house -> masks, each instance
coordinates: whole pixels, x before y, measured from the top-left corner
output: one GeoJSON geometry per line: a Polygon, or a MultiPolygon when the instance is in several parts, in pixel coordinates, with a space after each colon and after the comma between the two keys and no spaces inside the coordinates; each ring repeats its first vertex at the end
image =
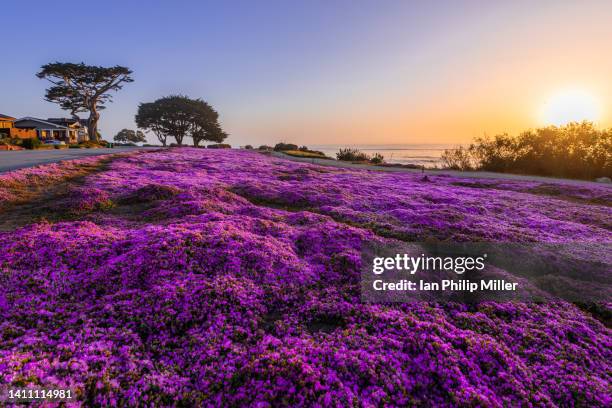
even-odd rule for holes
{"type": "Polygon", "coordinates": [[[37,137],[36,131],[32,129],[27,129],[19,128],[15,127],[16,118],[6,115],[0,113],[0,139],[4,138],[8,138],[15,139],[15,138],[22,139],[33,138],[37,137]]]}
{"type": "Polygon", "coordinates": [[[7,115],[1,114],[0,115],[0,128],[4,129],[5,128],[11,128],[13,127],[13,123],[15,120],[15,118],[7,115]]]}
{"type": "Polygon", "coordinates": [[[72,130],[76,130],[77,142],[80,142],[89,140],[88,134],[87,123],[88,121],[85,119],[63,118],[50,118],[46,121],[62,126],[64,126],[72,130]]]}
{"type": "Polygon", "coordinates": [[[38,138],[43,141],[48,140],[59,140],[68,143],[75,143],[89,140],[87,133],[87,129],[82,126],[79,121],[75,119],[57,118],[50,118],[46,120],[30,117],[25,117],[14,121],[14,127],[22,129],[30,129],[35,131],[38,138]]]}

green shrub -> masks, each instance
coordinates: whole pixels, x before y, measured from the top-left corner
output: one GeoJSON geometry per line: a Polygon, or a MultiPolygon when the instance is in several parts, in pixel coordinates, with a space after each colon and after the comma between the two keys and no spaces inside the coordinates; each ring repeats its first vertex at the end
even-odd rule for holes
{"type": "Polygon", "coordinates": [[[337,160],[344,161],[369,161],[370,157],[366,153],[362,152],[357,149],[347,148],[343,148],[345,149],[340,149],[336,156],[337,160]]]}
{"type": "Polygon", "coordinates": [[[266,145],[262,145],[258,147],[258,150],[267,151],[271,151],[274,149],[270,146],[266,145]]]}
{"type": "Polygon", "coordinates": [[[78,144],[81,148],[93,148],[106,147],[106,144],[102,144],[107,142],[102,141],[98,142],[89,140],[87,141],[83,141],[78,144]]]}
{"type": "Polygon", "coordinates": [[[325,154],[319,151],[315,151],[307,150],[308,151],[300,150],[291,150],[289,151],[284,151],[283,153],[294,157],[315,158],[326,159],[330,159],[329,157],[325,156],[325,154]]]}
{"type": "Polygon", "coordinates": [[[375,153],[370,159],[370,163],[375,164],[380,164],[384,163],[384,157],[383,155],[379,153],[375,153]]]}
{"type": "Polygon", "coordinates": [[[206,148],[213,149],[231,149],[231,145],[227,144],[219,143],[220,144],[215,144],[207,145],[206,148]]]}
{"type": "Polygon", "coordinates": [[[26,149],[35,149],[39,147],[42,143],[41,142],[38,138],[30,138],[26,139],[23,139],[21,146],[25,148],[26,149]]]}
{"type": "Polygon", "coordinates": [[[448,169],[459,170],[465,171],[474,169],[474,165],[472,157],[470,151],[462,146],[459,146],[458,148],[445,150],[442,154],[440,159],[441,159],[443,167],[448,169]]]}
{"type": "Polygon", "coordinates": [[[612,129],[596,129],[590,121],[580,123],[570,123],[562,127],[551,126],[523,132],[517,136],[502,134],[491,137],[477,138],[469,147],[448,150],[443,153],[442,158],[445,167],[466,170],[473,169],[497,172],[507,172],[562,177],[590,179],[601,177],[609,177],[612,173],[612,129]]]}
{"type": "Polygon", "coordinates": [[[253,146],[249,144],[247,145],[246,146],[245,144],[244,149],[251,150],[253,149],[253,146]]]}
{"type": "Polygon", "coordinates": [[[277,143],[274,147],[273,151],[281,151],[298,150],[298,146],[294,144],[288,143],[277,143]]]}

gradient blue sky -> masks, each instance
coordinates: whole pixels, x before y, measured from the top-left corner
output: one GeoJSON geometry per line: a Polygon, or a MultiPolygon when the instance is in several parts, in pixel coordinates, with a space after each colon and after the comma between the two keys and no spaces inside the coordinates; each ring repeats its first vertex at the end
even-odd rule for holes
{"type": "Polygon", "coordinates": [[[305,144],[340,143],[378,143],[463,142],[487,132],[515,131],[545,123],[541,111],[549,99],[566,89],[580,89],[598,103],[597,123],[610,126],[612,56],[608,53],[612,31],[612,2],[504,2],[448,1],[426,2],[394,1],[123,1],[9,1],[2,5],[2,28],[5,52],[1,64],[0,112],[14,116],[62,116],[60,109],[42,99],[47,83],[34,77],[39,67],[46,62],[67,61],[103,65],[121,64],[133,68],[135,81],[116,94],[114,103],[103,112],[100,127],[107,140],[123,127],[133,128],[137,104],[176,92],[205,99],[218,109],[232,145],[272,143],[282,140],[305,144]]]}

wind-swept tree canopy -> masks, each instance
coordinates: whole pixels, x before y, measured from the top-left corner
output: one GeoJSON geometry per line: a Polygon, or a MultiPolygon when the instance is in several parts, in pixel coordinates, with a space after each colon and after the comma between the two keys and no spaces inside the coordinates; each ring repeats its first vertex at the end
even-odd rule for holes
{"type": "Polygon", "coordinates": [[[141,103],[135,119],[137,124],[140,128],[152,131],[161,143],[166,146],[168,137],[174,138],[178,145],[182,145],[185,137],[193,137],[194,147],[204,140],[221,142],[228,136],[222,129],[218,121],[218,113],[207,103],[200,99],[193,99],[180,95],[171,95],[149,103],[141,103]]]}
{"type": "Polygon", "coordinates": [[[158,103],[159,101],[148,103],[141,103],[138,108],[138,111],[135,117],[135,121],[138,127],[152,132],[163,146],[167,146],[167,139],[169,135],[167,127],[168,125],[164,119],[164,107],[162,103],[158,103]]]}
{"type": "MultiPolygon", "coordinates": [[[[77,113],[85,112],[87,111],[81,95],[63,86],[52,86],[46,90],[45,99],[47,101],[59,104],[62,109],[70,112],[71,116],[77,120],[81,120],[77,113]]],[[[99,102],[98,110],[101,110],[105,108],[103,104],[99,102]]]]}
{"type": "Polygon", "coordinates": [[[196,99],[191,101],[193,117],[192,118],[193,120],[190,132],[195,147],[199,146],[199,143],[203,141],[208,141],[220,143],[227,137],[227,133],[223,131],[218,121],[219,114],[206,102],[200,99],[196,99]]]}
{"type": "Polygon", "coordinates": [[[114,140],[117,142],[126,143],[137,143],[146,142],[146,138],[143,132],[139,130],[135,131],[130,129],[123,129],[114,136],[114,140]]]}
{"type": "Polygon", "coordinates": [[[93,66],[82,64],[56,62],[43,65],[36,77],[46,79],[54,85],[46,89],[45,100],[59,104],[61,108],[69,111],[73,117],[78,118],[78,113],[88,111],[89,115],[88,122],[88,134],[93,140],[97,139],[97,126],[100,116],[99,111],[105,108],[105,104],[112,101],[111,91],[119,91],[125,83],[134,82],[131,76],[132,71],[126,67],[120,66],[109,67],[93,66]]]}

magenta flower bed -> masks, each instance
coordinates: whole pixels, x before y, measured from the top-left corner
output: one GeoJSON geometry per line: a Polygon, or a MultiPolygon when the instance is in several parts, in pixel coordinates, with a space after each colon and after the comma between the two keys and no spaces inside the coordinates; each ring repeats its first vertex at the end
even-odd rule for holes
{"type": "Polygon", "coordinates": [[[50,208],[61,216],[58,222],[33,224],[14,231],[0,233],[0,386],[73,387],[82,402],[101,405],[279,405],[360,406],[409,405],[530,406],[610,406],[611,331],[588,313],[569,303],[548,304],[484,303],[476,306],[420,304],[376,305],[359,302],[360,250],[365,241],[445,239],[468,241],[612,242],[612,194],[609,188],[431,176],[335,169],[273,159],[253,152],[177,149],[118,158],[104,171],[93,175],[50,208]]]}

